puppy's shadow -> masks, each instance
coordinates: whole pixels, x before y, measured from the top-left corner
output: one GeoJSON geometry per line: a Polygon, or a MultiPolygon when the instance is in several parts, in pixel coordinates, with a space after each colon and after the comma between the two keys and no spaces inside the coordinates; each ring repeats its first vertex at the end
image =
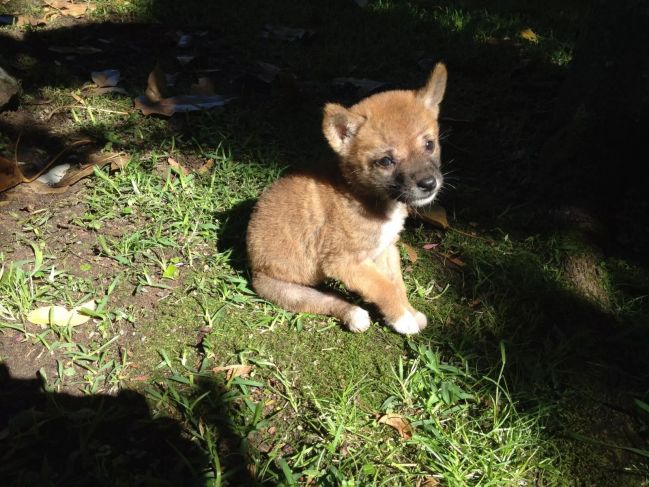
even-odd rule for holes
{"type": "Polygon", "coordinates": [[[220,212],[215,215],[215,220],[219,222],[219,227],[217,231],[217,249],[221,252],[229,252],[229,263],[239,274],[248,276],[249,272],[246,247],[246,235],[248,223],[254,207],[256,203],[256,199],[250,199],[241,202],[226,211],[220,212]]]}

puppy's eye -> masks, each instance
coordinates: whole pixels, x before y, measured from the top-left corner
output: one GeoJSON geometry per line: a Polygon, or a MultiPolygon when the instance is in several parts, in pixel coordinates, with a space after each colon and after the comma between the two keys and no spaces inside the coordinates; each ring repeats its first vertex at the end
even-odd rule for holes
{"type": "Polygon", "coordinates": [[[395,162],[393,158],[389,156],[386,156],[382,158],[375,161],[376,164],[382,167],[389,167],[395,164],[395,162]]]}
{"type": "Polygon", "coordinates": [[[426,151],[430,152],[434,151],[435,147],[435,142],[432,140],[427,140],[425,143],[425,147],[426,151]]]}

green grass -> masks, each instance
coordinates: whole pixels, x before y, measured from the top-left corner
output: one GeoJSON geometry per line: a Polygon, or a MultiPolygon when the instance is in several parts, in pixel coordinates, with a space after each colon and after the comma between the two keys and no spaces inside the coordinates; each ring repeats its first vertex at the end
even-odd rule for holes
{"type": "MultiPolygon", "coordinates": [[[[209,485],[387,485],[646,485],[646,390],[642,388],[648,281],[645,268],[623,257],[605,258],[600,264],[610,305],[605,309],[582,296],[561,265],[566,256],[584,252],[559,231],[529,224],[533,208],[519,205],[492,180],[514,188],[530,162],[505,170],[504,155],[530,144],[545,130],[519,123],[515,109],[523,102],[540,111],[553,102],[553,94],[500,91],[496,85],[531,59],[548,80],[562,72],[572,53],[575,22],[584,6],[572,1],[559,11],[538,2],[500,1],[485,6],[482,2],[373,2],[364,10],[349,2],[299,4],[251,2],[233,8],[228,2],[214,2],[209,9],[170,2],[98,2],[93,20],[156,20],[187,29],[217,28],[243,60],[273,60],[301,80],[317,84],[338,76],[374,77],[399,84],[421,83],[426,75],[416,63],[423,55],[447,59],[451,74],[446,109],[452,118],[477,117],[447,140],[458,178],[442,200],[453,228],[443,232],[413,218],[402,238],[417,250],[416,263],[403,256],[404,277],[413,305],[427,314],[432,324],[420,337],[403,338],[377,322],[364,334],[349,334],[332,318],[284,311],[256,296],[251,289],[243,250],[247,218],[255,198],[287,168],[329,158],[319,131],[321,102],[337,95],[317,90],[295,106],[276,93],[251,95],[219,111],[176,116],[173,121],[140,115],[126,98],[106,96],[75,100],[80,78],[63,69],[51,81],[32,70],[25,96],[49,99],[58,135],[90,137],[109,151],[125,152],[128,163],[117,172],[98,168],[80,193],[32,212],[14,211],[10,214],[12,241],[0,254],[0,361],[10,376],[17,364],[38,366],[38,382],[7,377],[10,420],[1,434],[0,473],[21,486],[49,482],[61,485],[80,479],[100,484],[209,485]],[[99,304],[90,322],[78,327],[36,326],[25,320],[30,310],[49,303],[73,307],[92,298],[99,304]],[[267,23],[317,27],[318,34],[311,44],[260,42],[256,33],[267,23]],[[390,413],[413,430],[404,435],[381,419],[390,413]],[[530,27],[538,36],[538,43],[520,39],[520,31],[530,27]],[[480,168],[466,153],[484,153],[480,168]],[[210,159],[214,166],[204,175],[197,170],[210,159]],[[28,395],[13,394],[13,387],[29,389],[28,395]],[[489,119],[500,96],[496,122],[489,119]],[[170,158],[179,162],[188,172],[169,165],[170,158]]],[[[139,78],[126,81],[134,97],[144,88],[148,66],[142,65],[139,78]]],[[[12,140],[2,136],[0,150],[8,154],[12,140]]],[[[38,104],[20,107],[40,114],[38,104]]]]}

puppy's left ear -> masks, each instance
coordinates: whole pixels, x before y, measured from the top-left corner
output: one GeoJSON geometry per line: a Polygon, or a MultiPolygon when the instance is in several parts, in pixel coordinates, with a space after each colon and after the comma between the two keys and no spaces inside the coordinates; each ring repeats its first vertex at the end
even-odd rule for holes
{"type": "Polygon", "coordinates": [[[436,117],[439,111],[439,106],[444,96],[447,80],[447,69],[443,63],[437,63],[434,68],[425,87],[419,90],[417,93],[418,98],[421,99],[426,107],[434,111],[436,117]]]}

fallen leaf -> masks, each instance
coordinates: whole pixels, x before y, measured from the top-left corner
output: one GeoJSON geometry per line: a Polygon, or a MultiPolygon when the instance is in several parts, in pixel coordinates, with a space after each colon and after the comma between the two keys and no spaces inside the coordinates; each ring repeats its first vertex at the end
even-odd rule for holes
{"type": "Polygon", "coordinates": [[[179,163],[174,159],[170,157],[167,160],[168,165],[172,168],[175,169],[183,175],[185,176],[189,174],[189,171],[183,165],[179,163]]]}
{"type": "Polygon", "coordinates": [[[409,260],[411,263],[415,263],[418,259],[418,255],[416,249],[410,245],[406,243],[402,243],[402,245],[407,255],[409,260]]]}
{"type": "Polygon", "coordinates": [[[78,326],[88,321],[92,317],[80,313],[84,308],[93,311],[96,309],[96,303],[93,299],[87,302],[68,311],[64,306],[51,306],[41,307],[31,311],[27,316],[27,320],[34,324],[43,326],[52,325],[63,327],[72,326],[78,326]]]}
{"type": "Polygon", "coordinates": [[[446,260],[459,267],[464,267],[466,264],[460,259],[450,254],[442,252],[437,252],[437,254],[444,258],[446,260]]]}
{"type": "Polygon", "coordinates": [[[109,155],[99,154],[91,154],[88,158],[88,163],[75,170],[70,171],[57,183],[52,186],[56,188],[63,188],[71,186],[78,182],[80,180],[93,174],[94,174],[95,167],[99,169],[110,163],[112,172],[113,171],[120,169],[125,165],[124,160],[126,160],[124,156],[120,154],[113,154],[109,155]]]}
{"type": "Polygon", "coordinates": [[[222,106],[229,102],[233,98],[228,98],[218,95],[209,96],[187,95],[181,95],[162,99],[154,103],[143,95],[135,99],[135,107],[141,110],[144,115],[157,114],[167,116],[171,116],[175,113],[181,113],[193,111],[200,111],[222,106]]]}
{"type": "Polygon", "coordinates": [[[84,90],[84,96],[99,96],[110,93],[118,93],[124,95],[129,95],[125,88],[119,87],[105,87],[103,88],[92,88],[84,90]]]}
{"type": "Polygon", "coordinates": [[[139,382],[148,381],[150,378],[150,376],[146,375],[140,375],[131,378],[131,381],[135,381],[139,382]]]}
{"type": "Polygon", "coordinates": [[[71,54],[88,55],[97,53],[102,52],[102,49],[83,45],[85,46],[52,46],[48,47],[48,50],[61,54],[71,54]]]}
{"type": "Polygon", "coordinates": [[[413,432],[412,426],[410,424],[404,417],[398,414],[392,413],[388,413],[378,418],[378,423],[387,425],[397,430],[399,434],[403,439],[408,440],[412,438],[413,432]]]}
{"type": "Polygon", "coordinates": [[[0,156],[0,192],[4,191],[17,185],[24,181],[24,177],[22,173],[15,163],[15,162],[0,156]]]}
{"type": "Polygon", "coordinates": [[[538,35],[530,28],[527,28],[520,31],[519,35],[521,38],[533,43],[538,43],[539,41],[538,35]]]}
{"type": "Polygon", "coordinates": [[[147,86],[144,95],[147,100],[151,102],[157,102],[168,96],[168,83],[166,75],[160,66],[156,65],[153,71],[148,75],[147,86]]]}
{"type": "Polygon", "coordinates": [[[0,108],[6,104],[11,100],[13,96],[17,94],[19,90],[19,85],[17,80],[8,74],[5,70],[0,67],[0,108]]]}
{"type": "Polygon", "coordinates": [[[365,96],[373,93],[378,90],[387,86],[387,82],[378,81],[369,79],[351,78],[335,78],[332,82],[335,87],[340,88],[352,89],[358,96],[365,96]]]}
{"type": "Polygon", "coordinates": [[[431,206],[423,209],[418,209],[416,214],[420,219],[432,224],[444,230],[448,229],[450,226],[447,219],[446,210],[440,205],[435,204],[431,206]]]}
{"type": "Polygon", "coordinates": [[[214,164],[214,159],[209,159],[197,169],[197,171],[200,175],[204,175],[207,173],[213,168],[214,164]]]}
{"type": "Polygon", "coordinates": [[[91,72],[91,78],[94,83],[100,88],[113,87],[117,86],[120,80],[120,71],[116,69],[107,69],[109,70],[97,71],[91,72]]]}
{"type": "Polygon", "coordinates": [[[298,40],[304,40],[312,37],[315,33],[313,29],[295,28],[280,25],[266,24],[263,31],[259,34],[261,38],[275,39],[292,42],[298,40]]]}
{"type": "Polygon", "coordinates": [[[428,243],[426,244],[425,244],[421,247],[425,250],[430,250],[434,249],[440,245],[437,243],[428,243]]]}
{"type": "Polygon", "coordinates": [[[431,476],[426,476],[422,478],[420,478],[417,482],[416,487],[436,487],[440,485],[440,481],[436,478],[431,476]]]}
{"type": "Polygon", "coordinates": [[[66,0],[44,0],[44,3],[50,7],[60,11],[64,14],[67,15],[79,18],[86,14],[88,7],[88,3],[72,3],[66,0]]]}
{"type": "Polygon", "coordinates": [[[192,35],[188,34],[182,34],[179,39],[177,45],[180,48],[185,49],[190,47],[192,43],[193,39],[192,35]]]}
{"type": "Polygon", "coordinates": [[[211,370],[214,372],[226,372],[225,379],[229,380],[235,377],[241,376],[242,377],[247,377],[252,369],[252,365],[236,364],[225,366],[215,367],[211,370]]]}
{"type": "Polygon", "coordinates": [[[258,61],[252,69],[252,75],[263,82],[269,84],[273,82],[282,69],[275,65],[260,61],[258,61]]]}

